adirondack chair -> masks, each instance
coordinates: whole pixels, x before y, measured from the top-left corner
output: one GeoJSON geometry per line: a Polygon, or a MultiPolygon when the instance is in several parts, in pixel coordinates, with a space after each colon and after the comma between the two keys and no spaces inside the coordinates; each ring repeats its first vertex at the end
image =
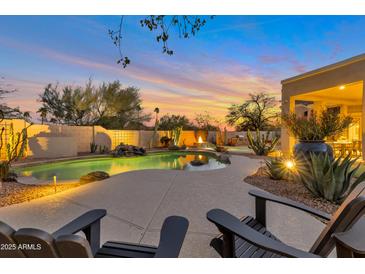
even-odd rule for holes
{"type": "Polygon", "coordinates": [[[255,208],[256,214],[255,218],[248,216],[241,219],[241,220],[221,209],[213,209],[207,213],[207,219],[216,225],[218,229],[222,234],[211,241],[211,245],[223,257],[297,257],[301,258],[326,257],[336,248],[338,257],[365,257],[365,218],[361,218],[365,213],[365,182],[357,186],[349,195],[336,212],[332,216],[328,214],[291,200],[276,196],[263,191],[252,190],[248,193],[255,198],[255,208]],[[321,233],[309,251],[303,251],[287,245],[281,241],[266,229],[266,201],[292,207],[318,217],[328,222],[326,226],[321,233]]]}
{"type": "Polygon", "coordinates": [[[23,228],[16,231],[5,223],[0,221],[0,242],[2,246],[0,252],[0,257],[23,257],[40,258],[51,257],[74,258],[100,257],[107,258],[113,257],[132,258],[159,258],[178,257],[181,248],[188,228],[188,222],[185,218],[177,216],[171,216],[165,219],[160,234],[160,241],[158,247],[143,245],[138,245],[127,243],[112,241],[108,241],[100,247],[100,221],[106,214],[106,210],[102,209],[96,209],[87,212],[79,217],[75,219],[51,234],[39,229],[29,228],[23,228]],[[75,234],[83,231],[85,237],[75,234]]]}

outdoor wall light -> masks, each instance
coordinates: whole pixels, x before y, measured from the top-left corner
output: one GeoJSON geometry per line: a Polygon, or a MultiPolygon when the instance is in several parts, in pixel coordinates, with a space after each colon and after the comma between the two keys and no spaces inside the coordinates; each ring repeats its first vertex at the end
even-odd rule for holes
{"type": "Polygon", "coordinates": [[[339,88],[340,90],[344,90],[345,88],[344,84],[343,86],[342,84],[339,88]]]}

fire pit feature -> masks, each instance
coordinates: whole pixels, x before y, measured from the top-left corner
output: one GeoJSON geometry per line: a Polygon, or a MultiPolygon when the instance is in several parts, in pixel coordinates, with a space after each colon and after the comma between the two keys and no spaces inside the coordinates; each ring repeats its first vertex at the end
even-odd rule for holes
{"type": "Polygon", "coordinates": [[[193,144],[198,148],[207,148],[207,142],[204,142],[201,136],[198,137],[198,142],[196,143],[193,144]]]}

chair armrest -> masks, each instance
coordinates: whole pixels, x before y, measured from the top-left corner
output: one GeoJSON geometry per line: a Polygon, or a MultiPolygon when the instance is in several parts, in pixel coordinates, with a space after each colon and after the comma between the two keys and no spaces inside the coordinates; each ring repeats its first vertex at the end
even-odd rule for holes
{"type": "Polygon", "coordinates": [[[160,235],[160,241],[156,251],[155,258],[178,258],[179,254],[188,229],[189,223],[187,219],[183,217],[177,216],[171,216],[166,218],[163,224],[160,235]]]}
{"type": "Polygon", "coordinates": [[[87,239],[90,244],[93,255],[100,247],[100,221],[106,214],[106,209],[95,209],[87,212],[73,220],[56,231],[52,234],[54,238],[63,235],[69,235],[77,233],[83,231],[87,239]]]}
{"type": "Polygon", "coordinates": [[[273,253],[287,257],[308,258],[316,258],[320,256],[310,253],[294,248],[276,240],[270,238],[261,234],[245,224],[240,222],[240,220],[227,212],[221,209],[212,209],[207,214],[207,219],[215,224],[218,228],[223,234],[233,234],[262,249],[273,252],[273,253]]]}
{"type": "Polygon", "coordinates": [[[76,218],[67,224],[60,228],[52,234],[55,238],[62,235],[69,235],[77,233],[92,225],[92,224],[101,220],[106,214],[106,210],[104,209],[95,209],[87,212],[76,218]]]}
{"type": "Polygon", "coordinates": [[[337,256],[340,257],[364,257],[365,253],[365,238],[360,236],[364,234],[363,233],[364,226],[359,226],[355,225],[350,229],[344,232],[335,233],[331,236],[336,240],[337,256]]]}
{"type": "Polygon", "coordinates": [[[255,197],[256,203],[256,218],[265,226],[265,212],[266,214],[265,202],[268,201],[277,203],[298,209],[316,216],[328,221],[331,219],[331,215],[319,210],[312,208],[301,203],[296,202],[289,199],[277,196],[267,192],[256,190],[250,190],[249,193],[250,195],[255,197]]]}

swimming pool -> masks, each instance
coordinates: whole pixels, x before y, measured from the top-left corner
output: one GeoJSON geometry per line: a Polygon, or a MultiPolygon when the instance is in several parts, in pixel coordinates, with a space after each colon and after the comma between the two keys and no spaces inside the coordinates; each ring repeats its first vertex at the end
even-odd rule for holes
{"type": "Polygon", "coordinates": [[[153,153],[146,156],[139,157],[123,158],[102,157],[79,160],[64,161],[58,162],[48,163],[20,168],[16,168],[15,171],[19,176],[32,176],[43,181],[48,180],[52,180],[53,176],[57,176],[57,180],[77,180],[82,176],[94,171],[104,171],[111,175],[113,175],[129,171],[147,169],[162,169],[179,170],[196,171],[218,169],[226,167],[226,164],[220,162],[213,154],[197,152],[165,152],[161,153],[153,153]],[[201,166],[191,166],[190,161],[198,159],[205,162],[205,164],[201,166]]]}

